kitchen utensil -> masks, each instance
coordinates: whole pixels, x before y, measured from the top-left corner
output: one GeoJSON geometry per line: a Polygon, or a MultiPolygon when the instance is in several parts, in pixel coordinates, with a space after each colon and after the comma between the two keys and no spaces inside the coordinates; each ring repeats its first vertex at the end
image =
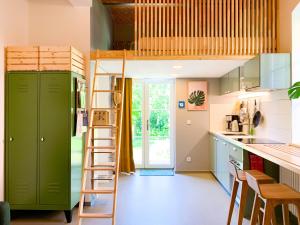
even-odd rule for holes
{"type": "Polygon", "coordinates": [[[262,118],[262,115],[257,106],[257,102],[255,99],[255,106],[253,120],[252,122],[255,129],[260,123],[262,118]]]}

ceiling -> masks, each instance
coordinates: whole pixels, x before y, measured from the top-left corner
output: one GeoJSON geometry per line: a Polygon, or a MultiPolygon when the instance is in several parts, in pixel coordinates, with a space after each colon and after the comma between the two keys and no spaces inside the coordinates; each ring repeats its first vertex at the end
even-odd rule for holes
{"type": "MultiPolygon", "coordinates": [[[[248,60],[128,60],[126,63],[126,76],[136,78],[217,78],[244,64],[248,60]]],[[[120,60],[101,60],[101,72],[105,72],[118,73],[121,71],[122,63],[120,60]]]]}

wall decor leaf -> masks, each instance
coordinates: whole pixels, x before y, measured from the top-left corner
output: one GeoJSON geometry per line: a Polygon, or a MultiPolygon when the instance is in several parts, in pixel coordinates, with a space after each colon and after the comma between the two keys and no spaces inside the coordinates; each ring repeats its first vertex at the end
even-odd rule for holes
{"type": "Polygon", "coordinates": [[[204,92],[200,90],[195,91],[191,92],[189,96],[188,101],[191,104],[193,104],[197,106],[201,106],[205,103],[205,99],[206,97],[204,92]]]}

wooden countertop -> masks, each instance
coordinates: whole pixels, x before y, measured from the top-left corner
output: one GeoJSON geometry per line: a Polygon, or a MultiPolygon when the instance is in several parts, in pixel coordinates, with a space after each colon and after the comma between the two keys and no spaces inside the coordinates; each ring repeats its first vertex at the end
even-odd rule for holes
{"type": "Polygon", "coordinates": [[[282,148],[273,147],[273,145],[263,144],[245,144],[234,139],[235,138],[249,138],[249,136],[233,136],[235,137],[225,135],[220,132],[210,131],[210,133],[220,138],[247,151],[257,155],[287,169],[299,174],[300,174],[300,148],[294,148],[288,145],[283,145],[285,144],[280,145],[281,147],[282,148]],[[283,148],[285,149],[280,149],[283,148]]]}

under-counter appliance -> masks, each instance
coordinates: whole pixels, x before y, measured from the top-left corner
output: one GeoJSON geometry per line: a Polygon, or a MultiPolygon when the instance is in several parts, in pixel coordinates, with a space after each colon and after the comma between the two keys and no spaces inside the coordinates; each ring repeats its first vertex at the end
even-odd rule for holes
{"type": "Polygon", "coordinates": [[[239,132],[240,130],[240,117],[237,115],[226,115],[226,131],[233,132],[239,132]]]}

